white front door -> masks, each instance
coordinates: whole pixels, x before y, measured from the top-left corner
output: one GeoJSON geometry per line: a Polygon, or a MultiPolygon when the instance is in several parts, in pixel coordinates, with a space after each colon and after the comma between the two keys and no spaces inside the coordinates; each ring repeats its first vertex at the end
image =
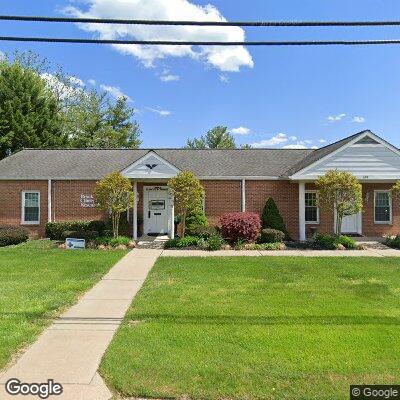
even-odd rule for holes
{"type": "Polygon", "coordinates": [[[349,216],[345,216],[342,221],[342,233],[347,234],[360,234],[362,233],[361,224],[361,213],[357,213],[349,216]]]}
{"type": "Polygon", "coordinates": [[[170,199],[168,188],[164,186],[146,187],[145,185],[144,190],[144,234],[168,234],[170,229],[169,223],[170,211],[170,199]]]}

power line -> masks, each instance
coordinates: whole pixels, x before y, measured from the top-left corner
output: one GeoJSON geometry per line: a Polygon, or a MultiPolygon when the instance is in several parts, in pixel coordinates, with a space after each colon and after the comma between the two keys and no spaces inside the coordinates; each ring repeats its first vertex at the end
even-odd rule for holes
{"type": "Polygon", "coordinates": [[[10,21],[33,22],[47,22],[70,23],[114,24],[139,25],[192,26],[229,26],[252,27],[324,27],[335,26],[339,27],[352,26],[400,26],[400,21],[184,21],[150,20],[114,19],[90,18],[56,17],[30,16],[0,15],[0,20],[10,21]]]}
{"type": "Polygon", "coordinates": [[[0,36],[0,41],[27,42],[65,43],[78,44],[115,44],[138,45],[164,45],[187,46],[197,45],[210,46],[321,46],[342,45],[346,46],[369,45],[387,45],[400,44],[400,39],[380,40],[342,40],[320,41],[250,41],[232,42],[210,41],[181,41],[159,40],[139,40],[107,39],[91,39],[69,38],[28,37],[0,36]]]}

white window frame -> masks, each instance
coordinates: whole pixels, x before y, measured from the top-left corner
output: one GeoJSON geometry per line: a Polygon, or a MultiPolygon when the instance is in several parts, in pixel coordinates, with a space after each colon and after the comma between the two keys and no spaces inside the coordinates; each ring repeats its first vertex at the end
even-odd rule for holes
{"type": "Polygon", "coordinates": [[[40,191],[36,190],[26,190],[21,192],[21,225],[40,225],[41,208],[40,191]],[[39,207],[38,214],[38,220],[36,221],[25,221],[25,194],[29,194],[30,193],[38,194],[38,203],[39,207]]]}
{"type": "Polygon", "coordinates": [[[374,224],[383,225],[392,225],[393,217],[392,199],[391,192],[390,190],[374,190],[374,211],[373,209],[374,217],[374,224]],[[390,220],[388,221],[377,221],[376,218],[376,197],[377,193],[388,193],[389,197],[390,216],[390,220]]]}
{"type": "MultiPolygon", "coordinates": [[[[320,210],[317,201],[317,221],[309,221],[305,220],[305,223],[308,225],[316,225],[320,223],[320,210]]],[[[304,215],[306,215],[305,211],[307,206],[306,207],[305,201],[306,203],[306,194],[309,193],[316,193],[318,200],[318,191],[316,190],[305,190],[304,197],[304,215]]]]}

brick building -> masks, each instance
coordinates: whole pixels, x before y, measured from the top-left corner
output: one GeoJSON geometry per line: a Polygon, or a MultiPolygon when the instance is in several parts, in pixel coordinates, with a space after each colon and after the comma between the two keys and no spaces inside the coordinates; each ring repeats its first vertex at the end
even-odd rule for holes
{"type": "Polygon", "coordinates": [[[216,224],[221,214],[236,211],[249,211],[261,213],[267,197],[273,197],[293,238],[305,239],[313,226],[320,232],[333,232],[335,213],[321,213],[316,202],[318,194],[313,183],[321,175],[331,169],[347,170],[353,173],[362,182],[364,207],[363,212],[345,218],[343,222],[343,233],[377,236],[397,233],[400,221],[400,205],[391,198],[389,190],[395,181],[400,180],[400,150],[369,131],[364,131],[317,150],[301,149],[200,150],[178,149],[130,150],[126,149],[106,150],[24,150],[0,161],[0,223],[25,226],[40,236],[45,236],[45,225],[47,221],[55,221],[106,218],[95,207],[93,195],[95,182],[113,171],[119,171],[132,180],[136,200],[134,208],[128,214],[132,235],[135,239],[139,233],[167,233],[173,236],[174,205],[166,185],[168,179],[176,175],[179,171],[190,170],[200,179],[205,189],[205,212],[211,224],[216,224]]]}

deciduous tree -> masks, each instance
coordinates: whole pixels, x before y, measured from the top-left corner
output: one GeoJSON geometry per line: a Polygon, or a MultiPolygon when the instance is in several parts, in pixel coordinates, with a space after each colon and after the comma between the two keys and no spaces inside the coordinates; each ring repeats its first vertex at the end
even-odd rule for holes
{"type": "Polygon", "coordinates": [[[113,233],[114,237],[117,237],[119,233],[119,224],[121,213],[122,213],[128,210],[133,206],[134,196],[132,186],[130,180],[124,177],[118,172],[114,172],[104,178],[96,183],[95,192],[94,190],[97,208],[103,211],[110,213],[112,222],[113,233]]]}
{"type": "Polygon", "coordinates": [[[168,181],[168,185],[174,196],[174,204],[176,212],[181,218],[181,236],[184,238],[186,226],[186,219],[189,214],[195,212],[201,204],[205,194],[204,189],[199,181],[192,172],[184,171],[168,181]]]}
{"type": "Polygon", "coordinates": [[[318,196],[318,203],[321,208],[331,211],[336,211],[336,222],[335,233],[340,236],[341,232],[343,217],[355,214],[361,211],[363,206],[362,201],[362,186],[354,175],[345,171],[332,170],[327,172],[316,181],[316,185],[319,191],[318,196]]]}
{"type": "Polygon", "coordinates": [[[227,127],[222,126],[218,126],[208,131],[205,135],[200,137],[201,138],[188,139],[186,147],[193,149],[236,149],[236,144],[234,138],[229,132],[227,127]]]}

